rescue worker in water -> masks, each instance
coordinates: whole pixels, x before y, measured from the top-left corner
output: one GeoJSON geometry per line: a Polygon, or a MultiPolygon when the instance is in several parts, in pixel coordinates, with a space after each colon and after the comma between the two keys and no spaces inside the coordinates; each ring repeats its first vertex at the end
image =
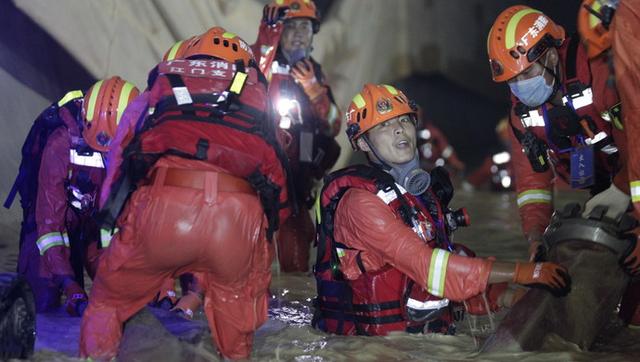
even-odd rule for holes
{"type": "MultiPolygon", "coordinates": [[[[353,99],[346,115],[347,133],[354,149],[365,152],[370,165],[353,166],[333,173],[327,177],[319,201],[318,261],[315,268],[318,292],[314,325],[322,330],[338,334],[384,335],[392,331],[420,331],[435,310],[447,305],[449,301],[465,301],[486,291],[491,284],[510,282],[520,285],[545,288],[557,295],[564,295],[570,290],[570,278],[565,268],[554,263],[504,262],[467,256],[472,252],[462,248],[451,248],[445,243],[447,230],[441,228],[447,210],[441,206],[450,200],[442,200],[440,189],[443,183],[420,168],[416,140],[416,108],[403,93],[391,86],[368,84],[353,99]]],[[[491,304],[496,304],[500,296],[489,293],[491,304]]]]}

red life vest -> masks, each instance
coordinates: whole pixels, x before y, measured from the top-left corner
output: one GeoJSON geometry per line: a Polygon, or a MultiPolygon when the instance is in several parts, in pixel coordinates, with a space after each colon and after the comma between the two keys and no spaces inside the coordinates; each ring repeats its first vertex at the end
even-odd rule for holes
{"type": "MultiPolygon", "coordinates": [[[[595,183],[591,188],[596,192],[609,186],[612,174],[617,173],[618,152],[612,137],[612,122],[616,123],[620,115],[620,103],[615,92],[606,95],[599,103],[607,109],[601,112],[596,108],[595,98],[605,93],[592,90],[592,75],[588,57],[577,36],[572,36],[563,47],[558,49],[561,61],[564,61],[565,75],[559,91],[565,92],[562,100],[564,105],[551,108],[540,107],[532,109],[519,102],[514,103],[514,111],[527,131],[531,131],[536,138],[546,141],[546,145],[551,151],[550,156],[557,172],[565,181],[569,181],[570,159],[570,152],[562,152],[576,147],[582,144],[581,137],[585,143],[594,145],[595,175],[595,183]]],[[[534,169],[543,173],[547,166],[537,165],[542,149],[534,155],[528,155],[534,169]]],[[[511,125],[517,139],[527,149],[525,135],[519,130],[511,125]]]]}
{"type": "Polygon", "coordinates": [[[104,208],[121,207],[123,203],[118,201],[125,198],[140,180],[144,179],[154,162],[164,155],[173,155],[206,161],[223,168],[230,174],[247,179],[258,192],[269,221],[268,237],[278,228],[280,218],[287,215],[287,159],[275,138],[275,130],[265,111],[269,107],[266,84],[262,75],[255,67],[245,68],[241,61],[234,64],[214,58],[202,59],[176,60],[161,63],[150,73],[148,86],[150,97],[148,112],[142,115],[135,137],[123,152],[122,177],[116,183],[104,208]],[[122,183],[134,186],[122,188],[122,183]]]}
{"type": "Polygon", "coordinates": [[[426,323],[438,320],[451,320],[451,312],[449,300],[431,295],[394,267],[388,264],[378,270],[366,271],[360,257],[360,252],[333,238],[334,216],[338,203],[346,191],[351,188],[358,188],[366,190],[379,196],[394,212],[400,218],[431,246],[437,247],[437,222],[442,226],[443,219],[435,221],[433,215],[426,208],[436,207],[435,213],[442,215],[439,201],[430,191],[428,196],[431,205],[425,206],[412,195],[405,192],[388,174],[368,166],[358,165],[330,174],[326,179],[320,198],[320,223],[317,228],[318,256],[314,271],[317,283],[318,296],[315,301],[314,326],[326,332],[344,335],[385,335],[392,331],[422,332],[426,323]],[[339,270],[340,258],[345,252],[357,253],[356,260],[362,273],[356,280],[347,280],[339,270]]]}

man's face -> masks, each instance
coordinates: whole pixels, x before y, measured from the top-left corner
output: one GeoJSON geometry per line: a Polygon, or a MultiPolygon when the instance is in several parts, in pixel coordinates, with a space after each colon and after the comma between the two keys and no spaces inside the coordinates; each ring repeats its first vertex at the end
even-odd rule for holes
{"type": "Polygon", "coordinates": [[[544,64],[546,63],[547,68],[554,69],[556,65],[557,54],[552,54],[557,51],[555,49],[551,49],[537,61],[530,66],[515,77],[508,80],[508,83],[525,80],[538,76],[544,73],[544,76],[546,84],[553,84],[553,75],[549,72],[545,70],[544,64]]]}
{"type": "Polygon", "coordinates": [[[300,49],[307,50],[311,47],[313,34],[313,27],[310,19],[302,18],[293,18],[285,21],[282,35],[280,41],[281,50],[290,55],[294,51],[300,49]]]}
{"type": "Polygon", "coordinates": [[[371,144],[381,158],[388,163],[397,164],[403,164],[412,160],[416,153],[416,131],[414,123],[409,115],[403,115],[391,119],[378,125],[367,132],[367,135],[371,144]]]}

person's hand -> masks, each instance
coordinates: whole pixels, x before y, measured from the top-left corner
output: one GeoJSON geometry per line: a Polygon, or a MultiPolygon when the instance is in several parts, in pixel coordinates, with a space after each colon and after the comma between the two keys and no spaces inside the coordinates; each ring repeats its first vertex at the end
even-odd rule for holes
{"type": "Polygon", "coordinates": [[[294,64],[291,69],[291,74],[295,80],[303,89],[307,95],[312,101],[327,91],[318,81],[314,69],[313,63],[308,59],[304,59],[294,64]]]}
{"type": "Polygon", "coordinates": [[[546,248],[543,242],[539,240],[531,240],[529,246],[528,252],[529,258],[529,262],[538,262],[546,260],[546,248]]]}
{"type": "Polygon", "coordinates": [[[609,188],[606,189],[595,195],[585,203],[585,209],[583,213],[583,217],[588,217],[592,210],[597,206],[604,206],[608,208],[605,216],[612,219],[616,219],[620,215],[626,212],[629,206],[631,200],[629,195],[628,195],[619,189],[612,183],[609,188]]]}
{"type": "Polygon", "coordinates": [[[548,262],[531,263],[529,262],[517,262],[515,268],[513,281],[514,283],[530,287],[546,289],[556,296],[562,296],[567,295],[570,290],[571,280],[566,268],[554,263],[548,262]]]}
{"type": "Polygon", "coordinates": [[[77,317],[82,316],[84,312],[88,305],[88,298],[84,290],[70,277],[67,277],[63,284],[63,288],[66,298],[65,307],[66,311],[70,316],[77,317]]]}
{"type": "Polygon", "coordinates": [[[274,25],[282,19],[287,8],[283,7],[279,7],[278,5],[272,4],[266,4],[263,10],[263,16],[262,21],[266,24],[270,26],[274,25]]]}
{"type": "Polygon", "coordinates": [[[623,258],[622,263],[623,268],[631,275],[635,277],[640,275],[640,243],[637,236],[633,234],[629,234],[632,239],[633,237],[634,246],[628,254],[623,258]]]}

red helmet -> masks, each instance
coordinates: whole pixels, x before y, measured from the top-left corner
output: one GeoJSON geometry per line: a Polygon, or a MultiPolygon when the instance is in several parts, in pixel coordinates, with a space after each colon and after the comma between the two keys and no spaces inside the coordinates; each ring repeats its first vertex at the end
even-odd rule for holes
{"type": "Polygon", "coordinates": [[[139,90],[132,84],[116,76],[104,80],[100,80],[90,87],[85,96],[83,102],[82,112],[84,123],[82,135],[86,143],[92,148],[101,152],[106,152],[116,132],[117,126],[124,111],[128,104],[139,94],[139,90]]]}
{"type": "Polygon", "coordinates": [[[212,27],[204,33],[198,36],[189,39],[183,54],[185,58],[197,55],[203,55],[216,57],[234,64],[237,60],[242,60],[247,67],[252,61],[255,62],[253,53],[250,47],[245,41],[235,34],[227,31],[221,27],[212,27]]]}
{"type": "Polygon", "coordinates": [[[561,26],[557,25],[541,11],[522,5],[516,5],[506,9],[497,17],[489,33],[487,40],[487,47],[493,80],[497,82],[507,81],[521,73],[535,62],[551,47],[559,47],[565,39],[565,31],[561,26]]]}
{"type": "Polygon", "coordinates": [[[379,124],[396,117],[406,114],[411,114],[415,119],[416,115],[416,107],[411,104],[406,96],[400,91],[394,87],[389,85],[375,85],[370,83],[365,84],[361,92],[354,96],[346,114],[347,128],[347,136],[355,150],[355,141],[363,134],[379,124]]]}

